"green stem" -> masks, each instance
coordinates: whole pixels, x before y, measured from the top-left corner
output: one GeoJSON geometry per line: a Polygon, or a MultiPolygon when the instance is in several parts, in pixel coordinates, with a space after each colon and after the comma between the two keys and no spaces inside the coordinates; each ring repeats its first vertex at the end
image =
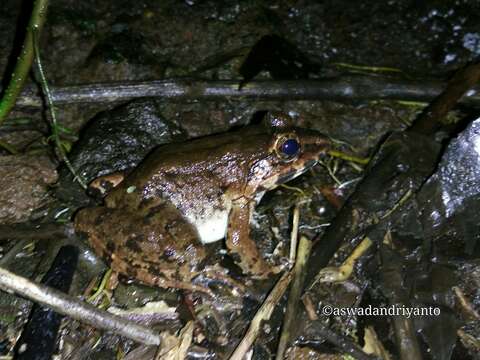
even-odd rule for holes
{"type": "Polygon", "coordinates": [[[21,52],[7,88],[3,97],[0,101],[0,124],[1,126],[15,104],[16,100],[22,89],[26,80],[32,64],[34,55],[33,40],[33,30],[38,34],[41,32],[46,17],[49,0],[36,0],[34,3],[32,13],[30,18],[21,52]]]}
{"type": "Polygon", "coordinates": [[[69,160],[60,139],[59,128],[57,120],[52,96],[50,91],[41,60],[39,47],[38,44],[38,35],[35,28],[32,34],[34,53],[40,78],[40,83],[47,102],[47,108],[50,112],[51,120],[50,125],[55,145],[60,159],[63,160],[69,170],[73,175],[75,181],[76,179],[85,190],[87,186],[82,176],[78,174],[69,160]]]}

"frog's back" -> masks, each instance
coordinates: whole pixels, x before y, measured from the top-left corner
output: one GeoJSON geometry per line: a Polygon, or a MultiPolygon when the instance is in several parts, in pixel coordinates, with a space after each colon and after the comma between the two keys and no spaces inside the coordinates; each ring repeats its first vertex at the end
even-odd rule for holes
{"type": "Polygon", "coordinates": [[[239,131],[206,137],[184,143],[164,145],[156,149],[116,188],[106,197],[106,204],[110,207],[126,206],[131,210],[142,213],[156,207],[158,202],[168,201],[176,207],[197,230],[200,240],[205,243],[220,240],[225,236],[232,199],[243,192],[252,163],[267,150],[269,136],[261,128],[253,126],[239,131]]]}
{"type": "Polygon", "coordinates": [[[200,167],[211,168],[217,166],[217,162],[222,161],[240,160],[240,158],[255,156],[268,148],[270,137],[261,126],[251,126],[235,131],[212,135],[180,143],[173,143],[160,146],[153,150],[140,165],[135,173],[136,177],[146,176],[154,172],[159,172],[167,170],[172,171],[176,169],[182,169],[194,171],[198,171],[200,167]]]}

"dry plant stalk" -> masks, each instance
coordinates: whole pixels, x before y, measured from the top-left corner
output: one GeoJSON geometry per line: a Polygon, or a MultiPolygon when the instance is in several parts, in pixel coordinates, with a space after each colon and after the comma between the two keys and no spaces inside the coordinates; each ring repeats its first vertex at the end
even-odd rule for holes
{"type": "Polygon", "coordinates": [[[305,279],[305,268],[310,252],[313,243],[305,236],[301,236],[298,248],[298,253],[293,271],[294,277],[287,304],[282,330],[276,355],[276,359],[279,360],[283,359],[294,325],[295,327],[294,321],[296,318],[303,286],[305,279]]]}
{"type": "Polygon", "coordinates": [[[30,300],[52,308],[56,312],[70,317],[81,322],[88,324],[96,328],[107,330],[139,342],[150,345],[160,345],[160,338],[158,334],[147,327],[134,323],[123,318],[98,309],[92,305],[80,301],[60,291],[51,288],[47,286],[35,283],[23,277],[14,274],[0,267],[0,288],[6,292],[18,294],[30,300]]]}
{"type": "Polygon", "coordinates": [[[292,271],[283,274],[274,287],[252,320],[246,334],[237,347],[230,358],[230,360],[242,360],[245,355],[249,350],[257,337],[263,320],[268,320],[272,314],[273,310],[285,292],[292,278],[292,271]]]}

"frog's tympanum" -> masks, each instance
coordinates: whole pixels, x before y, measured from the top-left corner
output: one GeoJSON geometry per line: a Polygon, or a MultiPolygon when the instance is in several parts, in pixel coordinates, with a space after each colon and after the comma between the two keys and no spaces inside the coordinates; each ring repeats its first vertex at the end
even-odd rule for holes
{"type": "Polygon", "coordinates": [[[250,222],[254,208],[265,192],[300,175],[316,164],[317,160],[329,148],[329,140],[315,131],[293,127],[290,118],[284,114],[270,113],[262,124],[247,126],[239,130],[205,137],[178,144],[163,145],[155,150],[105,197],[104,206],[82,209],[75,218],[76,230],[87,234],[91,245],[95,251],[106,259],[113,270],[149,285],[189,289],[196,289],[190,282],[200,271],[206,256],[203,244],[226,238],[226,245],[230,255],[245,273],[259,279],[279,271],[279,267],[270,267],[262,257],[255,243],[250,236],[250,222]]]}

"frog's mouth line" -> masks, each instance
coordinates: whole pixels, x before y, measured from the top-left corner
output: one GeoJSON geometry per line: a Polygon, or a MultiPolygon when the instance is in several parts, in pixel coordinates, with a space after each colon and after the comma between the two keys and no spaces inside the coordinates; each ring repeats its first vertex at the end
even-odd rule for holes
{"type": "Polygon", "coordinates": [[[316,165],[319,162],[316,160],[307,160],[300,169],[295,169],[285,174],[279,176],[277,180],[275,182],[276,185],[280,185],[290,181],[304,173],[316,165]]]}

